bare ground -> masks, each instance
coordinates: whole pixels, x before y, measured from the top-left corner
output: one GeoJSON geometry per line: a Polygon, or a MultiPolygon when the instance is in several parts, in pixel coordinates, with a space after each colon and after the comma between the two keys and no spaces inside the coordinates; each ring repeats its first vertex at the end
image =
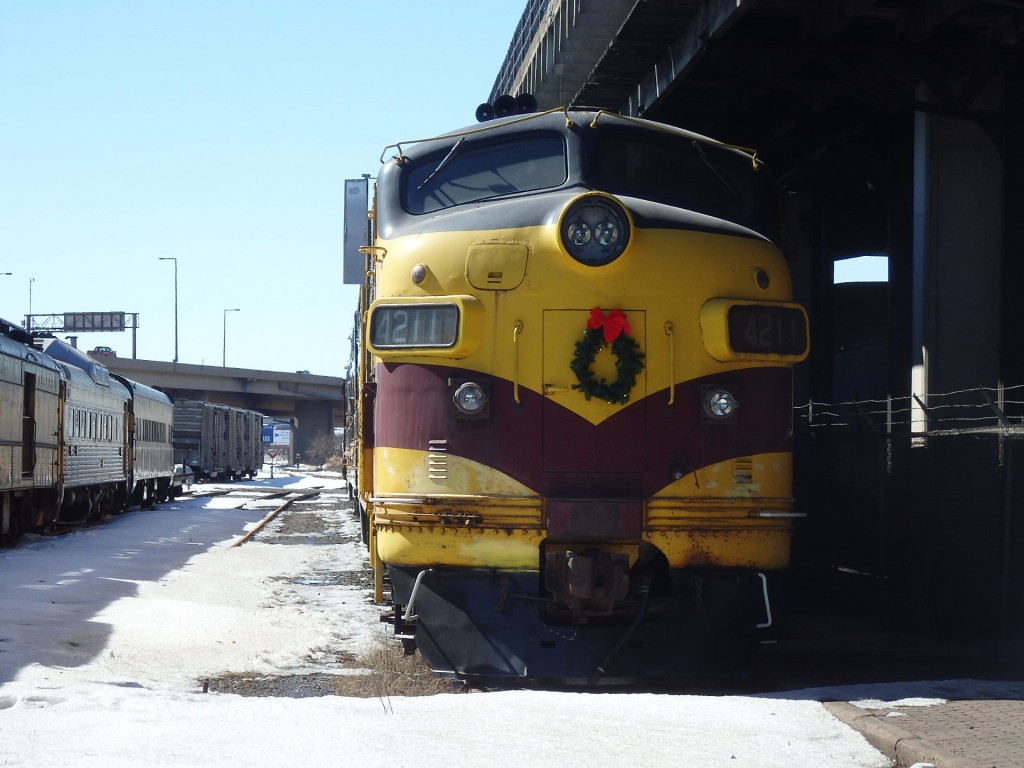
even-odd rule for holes
{"type": "MultiPolygon", "coordinates": [[[[254,697],[268,696],[298,698],[334,695],[353,697],[417,696],[465,691],[461,683],[435,679],[418,654],[406,655],[399,644],[383,644],[360,658],[336,655],[330,660],[332,668],[351,670],[350,674],[322,673],[295,675],[265,675],[228,673],[198,681],[200,690],[254,697]]],[[[342,533],[330,519],[337,516],[339,510],[351,515],[351,503],[344,492],[323,492],[319,500],[296,503],[282,511],[256,538],[263,543],[285,545],[295,544],[336,545],[358,541],[358,536],[342,533]],[[325,507],[325,499],[333,502],[325,507]]],[[[372,589],[372,575],[367,568],[355,571],[318,571],[287,578],[288,582],[307,585],[346,585],[372,589]]]]}

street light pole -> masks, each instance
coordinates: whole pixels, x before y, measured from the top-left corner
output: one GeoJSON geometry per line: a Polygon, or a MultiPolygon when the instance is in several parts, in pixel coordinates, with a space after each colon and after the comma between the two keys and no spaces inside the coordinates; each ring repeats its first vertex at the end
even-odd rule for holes
{"type": "Polygon", "coordinates": [[[176,257],[158,257],[159,260],[170,260],[174,262],[174,322],[175,340],[174,363],[178,363],[179,359],[178,334],[178,266],[176,257]]]}
{"type": "Polygon", "coordinates": [[[226,318],[228,312],[239,312],[240,308],[236,308],[232,309],[223,309],[223,344],[222,363],[222,367],[226,367],[226,318]]]}
{"type": "Polygon", "coordinates": [[[32,286],[35,280],[35,277],[30,277],[29,284],[29,301],[28,314],[26,317],[26,330],[31,331],[32,303],[32,286]]]}

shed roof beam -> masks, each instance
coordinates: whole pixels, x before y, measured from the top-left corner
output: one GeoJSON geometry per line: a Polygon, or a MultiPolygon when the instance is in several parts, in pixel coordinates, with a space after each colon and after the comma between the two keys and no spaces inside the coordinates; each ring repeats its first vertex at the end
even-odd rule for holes
{"type": "Polygon", "coordinates": [[[685,75],[699,56],[706,40],[718,39],[755,5],[756,0],[708,0],[703,3],[695,16],[650,73],[641,80],[634,93],[619,110],[624,114],[641,115],[669,90],[673,81],[685,75]]]}

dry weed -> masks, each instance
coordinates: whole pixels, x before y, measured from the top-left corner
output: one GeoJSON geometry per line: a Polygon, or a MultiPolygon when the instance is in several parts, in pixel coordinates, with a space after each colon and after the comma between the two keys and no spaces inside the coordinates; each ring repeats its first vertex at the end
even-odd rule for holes
{"type": "Polygon", "coordinates": [[[465,688],[458,682],[434,678],[419,654],[406,655],[399,645],[384,643],[367,653],[358,663],[368,671],[366,675],[350,676],[341,676],[336,679],[335,693],[342,696],[365,697],[378,697],[383,700],[392,697],[422,696],[464,692],[465,688]]]}
{"type": "Polygon", "coordinates": [[[324,470],[341,472],[348,467],[343,456],[331,456],[324,462],[322,466],[324,470]]]}

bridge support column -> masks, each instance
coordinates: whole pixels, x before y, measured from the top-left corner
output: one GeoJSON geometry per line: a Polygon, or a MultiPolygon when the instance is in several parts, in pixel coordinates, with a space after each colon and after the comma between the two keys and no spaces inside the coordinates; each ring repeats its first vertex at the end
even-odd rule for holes
{"type": "Polygon", "coordinates": [[[310,445],[320,434],[333,434],[334,425],[334,403],[327,401],[299,401],[295,406],[296,427],[294,449],[296,453],[303,457],[307,456],[310,445]]]}

